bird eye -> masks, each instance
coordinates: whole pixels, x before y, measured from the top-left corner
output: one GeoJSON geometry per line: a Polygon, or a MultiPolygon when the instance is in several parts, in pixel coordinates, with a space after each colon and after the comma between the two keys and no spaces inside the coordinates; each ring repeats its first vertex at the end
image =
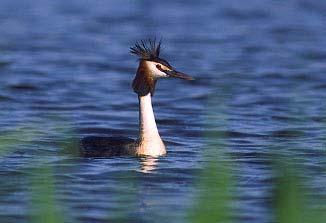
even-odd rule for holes
{"type": "Polygon", "coordinates": [[[156,67],[157,69],[161,70],[162,68],[160,64],[157,64],[156,67]]]}

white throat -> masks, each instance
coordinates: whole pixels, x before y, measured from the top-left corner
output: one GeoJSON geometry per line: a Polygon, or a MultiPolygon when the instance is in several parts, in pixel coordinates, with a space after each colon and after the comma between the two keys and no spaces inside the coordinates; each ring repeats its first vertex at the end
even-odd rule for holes
{"type": "Polygon", "coordinates": [[[151,100],[151,94],[149,93],[144,96],[139,96],[139,145],[136,152],[140,155],[144,155],[157,156],[165,154],[166,152],[164,144],[159,134],[156,123],[151,100]]]}

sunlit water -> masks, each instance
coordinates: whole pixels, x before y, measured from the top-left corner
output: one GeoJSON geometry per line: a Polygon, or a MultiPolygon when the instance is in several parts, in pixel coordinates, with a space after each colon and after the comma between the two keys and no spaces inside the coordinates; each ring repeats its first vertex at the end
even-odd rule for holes
{"type": "Polygon", "coordinates": [[[72,1],[19,1],[1,0],[0,5],[0,129],[2,134],[18,128],[34,129],[33,144],[26,145],[27,138],[19,137],[19,145],[0,157],[0,222],[29,222],[31,197],[29,173],[37,166],[51,167],[54,174],[57,197],[69,222],[104,222],[126,212],[132,222],[182,222],[193,202],[197,173],[204,163],[203,155],[207,142],[204,136],[207,130],[225,133],[224,145],[233,163],[237,186],[235,205],[236,215],[240,222],[270,222],[272,214],[270,197],[272,189],[271,152],[276,150],[292,157],[306,168],[306,182],[317,196],[326,196],[325,168],[326,52],[326,4],[321,1],[234,1],[99,1],[76,0],[72,1]],[[130,85],[137,66],[137,59],[128,53],[128,49],[136,40],[152,36],[163,37],[164,46],[163,57],[169,60],[178,69],[194,76],[196,80],[192,82],[177,80],[162,80],[158,85],[154,99],[154,107],[160,132],[168,147],[168,156],[157,159],[118,158],[102,159],[80,158],[73,150],[61,145],[64,141],[89,135],[125,136],[136,138],[138,129],[137,97],[132,91],[130,85]]]}

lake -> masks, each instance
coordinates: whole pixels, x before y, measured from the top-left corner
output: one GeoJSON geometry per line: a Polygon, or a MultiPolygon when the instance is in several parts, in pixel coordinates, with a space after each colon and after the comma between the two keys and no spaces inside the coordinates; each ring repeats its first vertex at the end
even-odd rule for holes
{"type": "Polygon", "coordinates": [[[325,199],[326,195],[326,74],[326,2],[297,0],[282,1],[262,0],[239,1],[234,0],[172,1],[129,1],[46,0],[20,1],[0,0],[0,132],[4,141],[16,141],[11,149],[0,152],[0,222],[29,222],[35,194],[31,188],[40,182],[53,182],[56,197],[66,222],[110,222],[122,215],[127,216],[127,222],[184,222],[189,211],[195,203],[197,176],[205,164],[205,157],[214,160],[214,154],[206,153],[210,138],[206,136],[211,132],[217,132],[224,136],[222,146],[210,149],[225,151],[232,166],[237,194],[234,199],[235,215],[239,222],[258,223],[273,222],[273,216],[271,196],[273,188],[272,154],[279,153],[290,158],[302,167],[304,183],[315,197],[325,199]],[[153,100],[153,104],[160,133],[167,146],[168,155],[157,159],[124,157],[101,159],[81,158],[74,142],[89,135],[104,136],[124,136],[136,138],[138,133],[138,105],[137,96],[130,87],[138,64],[137,58],[129,53],[129,47],[139,40],[150,37],[163,38],[162,56],[179,70],[194,76],[196,80],[191,82],[170,79],[159,81],[153,100]],[[41,171],[52,173],[43,175],[41,171]]]}

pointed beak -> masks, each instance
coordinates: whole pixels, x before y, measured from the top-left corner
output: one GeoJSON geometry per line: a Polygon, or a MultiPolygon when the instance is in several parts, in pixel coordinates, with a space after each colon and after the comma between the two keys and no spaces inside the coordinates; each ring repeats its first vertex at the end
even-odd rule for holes
{"type": "Polygon", "coordinates": [[[194,78],[186,74],[175,70],[170,70],[172,71],[164,71],[165,73],[171,77],[180,78],[180,79],[189,80],[194,80],[194,78]]]}

